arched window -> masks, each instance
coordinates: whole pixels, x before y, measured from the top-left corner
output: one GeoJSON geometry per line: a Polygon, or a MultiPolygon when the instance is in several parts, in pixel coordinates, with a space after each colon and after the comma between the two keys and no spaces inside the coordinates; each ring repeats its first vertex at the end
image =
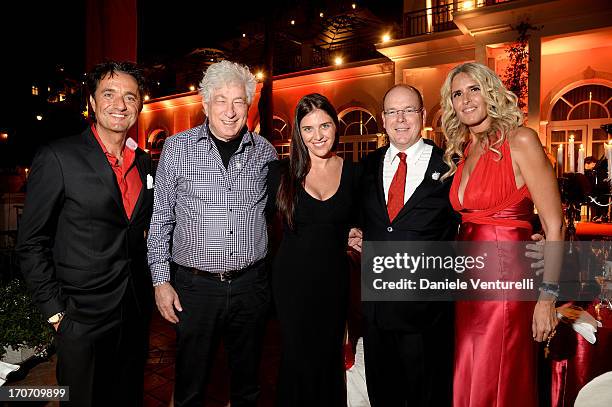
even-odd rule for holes
{"type": "MultiPolygon", "coordinates": [[[[291,128],[285,120],[278,116],[274,115],[273,118],[273,124],[272,135],[271,139],[274,141],[289,141],[291,138],[291,128]]],[[[260,134],[260,122],[255,126],[254,132],[260,134]]]]}
{"type": "Polygon", "coordinates": [[[291,137],[291,131],[290,127],[286,121],[281,118],[277,116],[273,116],[273,139],[276,140],[288,141],[291,137]]]}
{"type": "Polygon", "coordinates": [[[151,157],[154,160],[158,160],[163,146],[165,141],[168,136],[168,132],[163,129],[155,129],[149,133],[146,144],[146,148],[150,151],[151,157]]]}
{"type": "MultiPolygon", "coordinates": [[[[285,120],[278,116],[274,115],[273,118],[273,122],[272,137],[269,138],[272,143],[276,149],[278,154],[279,158],[285,158],[289,156],[289,149],[291,137],[291,127],[285,120]]],[[[260,134],[260,123],[258,123],[254,130],[256,133],[260,134]]]]}
{"type": "Polygon", "coordinates": [[[343,110],[339,115],[339,125],[338,134],[342,136],[369,135],[375,135],[378,131],[378,125],[374,116],[366,109],[358,107],[353,107],[343,110]]]}
{"type": "Polygon", "coordinates": [[[366,109],[359,107],[350,107],[340,112],[339,117],[339,126],[338,133],[340,140],[337,150],[337,154],[345,159],[357,161],[370,152],[381,146],[384,141],[385,137],[378,134],[378,125],[374,116],[366,109]]]}
{"type": "Polygon", "coordinates": [[[610,110],[612,107],[612,88],[601,85],[584,85],[571,90],[563,95],[555,104],[552,110],[551,121],[579,120],[583,120],[605,118],[610,118],[610,110]]]}
{"type": "MultiPolygon", "coordinates": [[[[564,170],[569,172],[570,168],[568,161],[569,155],[567,151],[570,137],[574,137],[574,160],[578,155],[578,150],[583,144],[587,156],[592,156],[596,159],[602,158],[605,150],[603,145],[610,138],[600,125],[612,122],[612,87],[600,84],[587,84],[573,88],[558,98],[551,111],[551,119],[547,128],[547,141],[552,154],[555,158],[560,145],[564,145],[564,170]]],[[[578,170],[576,161],[573,169],[578,170]]]]}

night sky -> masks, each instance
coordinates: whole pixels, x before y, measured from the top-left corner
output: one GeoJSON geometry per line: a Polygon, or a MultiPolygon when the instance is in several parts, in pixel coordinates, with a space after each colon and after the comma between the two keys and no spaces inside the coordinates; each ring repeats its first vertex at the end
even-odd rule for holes
{"type": "MultiPolygon", "coordinates": [[[[39,123],[34,118],[40,108],[32,105],[31,88],[34,82],[46,83],[60,65],[72,78],[80,78],[85,69],[85,1],[63,1],[59,2],[22,2],[16,6],[12,2],[10,11],[6,5],[0,6],[3,24],[0,40],[0,53],[2,60],[0,67],[0,84],[3,94],[0,100],[0,131],[9,131],[10,142],[0,143],[0,168],[11,168],[17,165],[28,165],[37,146],[46,140],[70,135],[79,131],[86,124],[72,113],[64,112],[39,123]]],[[[190,2],[177,0],[163,3],[141,0],[139,6],[139,62],[165,61],[185,54],[197,47],[217,47],[220,41],[238,37],[244,29],[245,23],[263,18],[268,13],[272,13],[276,20],[288,19],[295,13],[315,12],[329,10],[330,5],[343,4],[342,0],[331,1],[327,0],[296,1],[287,0],[261,1],[224,1],[216,3],[209,1],[190,2]]],[[[384,1],[365,0],[356,2],[359,7],[366,7],[381,19],[401,21],[402,0],[384,1]]],[[[345,1],[345,7],[350,7],[350,1],[345,1]]]]}
{"type": "Polygon", "coordinates": [[[12,168],[16,165],[28,165],[37,146],[55,130],[42,123],[35,120],[36,111],[41,110],[32,106],[31,88],[33,83],[41,81],[48,77],[58,64],[62,64],[65,69],[78,75],[83,70],[84,40],[84,3],[67,1],[65,2],[49,2],[12,2],[8,6],[6,1],[2,6],[2,30],[0,52],[2,59],[0,66],[0,85],[3,95],[0,99],[0,130],[9,132],[9,141],[0,143],[0,169],[12,168]]]}
{"type": "Polygon", "coordinates": [[[347,9],[353,1],[359,6],[365,7],[384,20],[391,19],[401,21],[403,6],[403,0],[364,0],[360,1],[342,0],[275,0],[271,1],[259,0],[249,1],[224,1],[176,2],[186,6],[169,8],[166,2],[162,7],[158,3],[142,1],[140,7],[141,18],[139,51],[141,59],[147,59],[159,55],[181,55],[197,47],[214,47],[218,41],[230,38],[236,38],[243,32],[240,26],[251,21],[262,20],[266,14],[272,13],[276,21],[289,20],[299,14],[315,11],[317,16],[320,11],[325,11],[343,4],[347,9]]]}

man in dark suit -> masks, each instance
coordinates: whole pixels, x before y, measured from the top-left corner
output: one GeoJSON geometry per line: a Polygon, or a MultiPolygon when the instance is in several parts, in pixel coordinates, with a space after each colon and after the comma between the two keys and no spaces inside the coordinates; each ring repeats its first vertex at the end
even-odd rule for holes
{"type": "Polygon", "coordinates": [[[147,352],[148,326],[152,304],[152,284],[146,258],[146,237],[152,212],[153,182],[150,159],[127,134],[141,112],[144,93],[144,78],[140,69],[128,62],[107,62],[97,66],[87,76],[94,123],[81,134],[51,142],[40,149],[34,159],[28,181],[25,207],[20,223],[17,249],[23,274],[40,309],[56,331],[58,385],[69,386],[71,406],[142,406],[143,375],[147,352]]]}
{"type": "MultiPolygon", "coordinates": [[[[362,188],[362,219],[363,239],[367,241],[427,241],[454,240],[458,224],[458,220],[448,201],[450,181],[440,181],[441,176],[449,169],[443,161],[443,151],[428,140],[420,138],[426,114],[422,97],[416,88],[406,85],[396,85],[387,92],[383,100],[383,123],[390,140],[390,145],[377,150],[365,158],[362,188]]],[[[363,302],[365,325],[364,345],[366,376],[369,397],[372,407],[419,406],[443,406],[451,404],[453,330],[452,309],[449,303],[438,302],[363,302]]]]}

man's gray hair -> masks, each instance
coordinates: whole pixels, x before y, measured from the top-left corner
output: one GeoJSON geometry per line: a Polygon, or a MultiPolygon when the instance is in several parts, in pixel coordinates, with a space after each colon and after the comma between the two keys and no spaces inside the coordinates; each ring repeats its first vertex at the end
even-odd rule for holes
{"type": "Polygon", "coordinates": [[[208,66],[199,85],[199,92],[204,102],[209,102],[212,94],[214,90],[230,84],[235,84],[244,86],[248,104],[250,105],[253,99],[256,87],[256,79],[247,66],[226,60],[208,66]]]}

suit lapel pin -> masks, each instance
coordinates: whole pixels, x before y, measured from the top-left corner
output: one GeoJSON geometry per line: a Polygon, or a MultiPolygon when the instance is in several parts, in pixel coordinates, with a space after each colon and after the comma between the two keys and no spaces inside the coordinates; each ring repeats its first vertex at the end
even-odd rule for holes
{"type": "Polygon", "coordinates": [[[437,172],[433,172],[431,176],[433,180],[438,181],[440,177],[440,173],[436,171],[437,172]]]}

